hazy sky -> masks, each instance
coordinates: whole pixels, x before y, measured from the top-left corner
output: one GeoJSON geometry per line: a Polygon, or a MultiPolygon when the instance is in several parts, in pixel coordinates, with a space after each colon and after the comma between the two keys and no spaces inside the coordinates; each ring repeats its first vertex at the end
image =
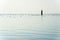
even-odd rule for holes
{"type": "Polygon", "coordinates": [[[39,13],[41,9],[44,10],[45,13],[60,13],[60,0],[0,0],[0,13],[39,13]]]}

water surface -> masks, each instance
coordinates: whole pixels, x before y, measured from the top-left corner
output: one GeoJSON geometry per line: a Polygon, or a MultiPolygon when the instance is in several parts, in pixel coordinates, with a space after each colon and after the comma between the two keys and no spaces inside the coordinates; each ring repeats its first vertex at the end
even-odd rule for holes
{"type": "Polygon", "coordinates": [[[10,15],[12,14],[8,15],[4,14],[5,15],[0,15],[0,40],[60,40],[60,15],[58,14],[46,14],[42,16],[40,15],[35,14],[37,15],[30,15],[32,14],[26,15],[24,15],[20,14],[22,15],[18,15],[14,14],[16,15],[10,15]]]}

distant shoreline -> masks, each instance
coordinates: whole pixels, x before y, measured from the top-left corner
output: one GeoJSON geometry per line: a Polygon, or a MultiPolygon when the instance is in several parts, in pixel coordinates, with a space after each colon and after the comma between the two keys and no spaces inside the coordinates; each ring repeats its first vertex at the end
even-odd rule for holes
{"type": "MultiPolygon", "coordinates": [[[[27,15],[30,16],[28,15],[33,16],[41,16],[41,14],[0,14],[0,16],[3,15],[14,15],[12,16],[17,15],[27,15]]],[[[60,15],[60,14],[45,14],[42,16],[47,15],[60,15]]]]}

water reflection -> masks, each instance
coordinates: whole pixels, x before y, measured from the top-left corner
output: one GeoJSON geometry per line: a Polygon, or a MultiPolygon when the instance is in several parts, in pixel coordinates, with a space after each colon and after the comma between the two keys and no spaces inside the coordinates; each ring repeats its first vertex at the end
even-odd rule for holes
{"type": "Polygon", "coordinates": [[[59,37],[60,39],[60,23],[59,19],[60,21],[60,16],[56,15],[57,16],[49,15],[42,15],[44,16],[37,15],[39,16],[33,15],[28,16],[14,15],[15,16],[11,15],[13,16],[9,15],[10,16],[7,15],[5,16],[0,16],[0,40],[60,40],[59,37]]]}

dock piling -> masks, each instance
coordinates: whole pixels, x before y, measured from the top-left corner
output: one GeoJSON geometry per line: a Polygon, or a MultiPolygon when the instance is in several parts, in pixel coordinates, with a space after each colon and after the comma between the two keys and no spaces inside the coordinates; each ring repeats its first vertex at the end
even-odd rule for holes
{"type": "Polygon", "coordinates": [[[41,10],[41,15],[43,15],[43,10],[41,10]]]}

